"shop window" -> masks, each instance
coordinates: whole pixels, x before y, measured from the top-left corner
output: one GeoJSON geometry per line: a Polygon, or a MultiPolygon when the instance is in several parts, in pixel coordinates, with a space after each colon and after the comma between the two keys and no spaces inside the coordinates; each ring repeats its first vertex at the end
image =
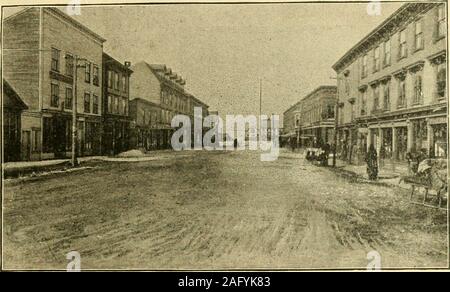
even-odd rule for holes
{"type": "Polygon", "coordinates": [[[43,151],[44,153],[48,153],[53,152],[53,123],[52,118],[48,117],[44,117],[43,120],[43,141],[42,145],[43,151]]]}
{"type": "Polygon", "coordinates": [[[445,124],[439,124],[437,125],[433,125],[433,133],[434,147],[433,152],[434,150],[434,156],[440,158],[447,158],[447,125],[445,124]]]}

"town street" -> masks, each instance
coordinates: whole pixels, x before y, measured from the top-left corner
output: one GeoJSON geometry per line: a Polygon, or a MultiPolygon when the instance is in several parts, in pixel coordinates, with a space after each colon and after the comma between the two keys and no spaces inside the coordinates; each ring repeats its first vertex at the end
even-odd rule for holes
{"type": "Polygon", "coordinates": [[[442,267],[447,265],[446,212],[409,204],[407,190],[374,184],[352,182],[331,169],[313,166],[299,155],[282,149],[279,159],[273,162],[260,162],[260,152],[251,151],[223,152],[191,151],[171,155],[163,160],[136,162],[90,162],[94,168],[81,171],[22,180],[18,179],[6,180],[4,187],[4,268],[65,269],[68,262],[65,255],[72,250],[81,253],[81,268],[189,269],[266,268],[364,268],[368,265],[367,253],[374,250],[380,254],[382,267],[442,267]]]}

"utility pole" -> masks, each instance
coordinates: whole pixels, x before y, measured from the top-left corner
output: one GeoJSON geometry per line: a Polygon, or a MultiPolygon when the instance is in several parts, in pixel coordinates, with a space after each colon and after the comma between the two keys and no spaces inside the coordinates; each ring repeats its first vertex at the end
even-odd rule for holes
{"type": "Polygon", "coordinates": [[[336,167],[336,157],[337,153],[336,153],[338,138],[338,128],[339,110],[339,91],[337,91],[338,93],[338,95],[336,99],[335,112],[335,121],[334,134],[334,138],[333,157],[333,167],[336,167]]]}
{"type": "Polygon", "coordinates": [[[259,97],[259,115],[261,118],[262,110],[262,80],[260,77],[260,82],[259,86],[260,84],[259,97]]]}
{"type": "Polygon", "coordinates": [[[77,128],[78,130],[77,123],[77,95],[78,97],[77,90],[77,77],[78,67],[83,68],[86,66],[84,65],[78,65],[79,60],[80,61],[86,61],[86,59],[82,58],[78,58],[78,56],[74,54],[73,85],[72,108],[72,153],[71,162],[72,166],[76,166],[78,164],[77,155],[77,128]]]}
{"type": "Polygon", "coordinates": [[[78,57],[76,54],[74,57],[73,89],[72,104],[72,152],[71,163],[74,168],[78,163],[77,162],[77,154],[76,150],[77,138],[77,75],[78,61],[78,57]]]}
{"type": "Polygon", "coordinates": [[[333,167],[336,167],[336,161],[338,137],[338,130],[339,110],[339,77],[335,78],[331,77],[330,79],[336,79],[337,83],[337,92],[335,108],[335,114],[334,137],[333,157],[333,167]]]}

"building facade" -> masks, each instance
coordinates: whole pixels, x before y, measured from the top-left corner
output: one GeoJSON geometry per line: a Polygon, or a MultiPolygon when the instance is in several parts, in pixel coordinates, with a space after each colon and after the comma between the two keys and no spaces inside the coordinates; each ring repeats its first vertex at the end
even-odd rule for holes
{"type": "Polygon", "coordinates": [[[447,157],[447,102],[446,65],[446,27],[445,4],[433,3],[409,3],[404,5],[346,53],[333,67],[338,76],[339,116],[338,146],[341,157],[351,162],[362,162],[368,147],[373,144],[381,158],[404,160],[408,152],[426,151],[430,156],[447,157]]]}
{"type": "Polygon", "coordinates": [[[130,139],[131,146],[138,149],[151,150],[164,149],[169,147],[166,135],[166,128],[161,119],[161,109],[159,105],[144,99],[136,98],[130,102],[130,116],[133,120],[133,125],[131,130],[130,139]]]}
{"type": "Polygon", "coordinates": [[[283,119],[283,126],[285,130],[284,136],[290,138],[291,146],[296,147],[309,147],[316,146],[320,144],[327,144],[334,145],[334,133],[335,121],[334,117],[336,102],[337,87],[327,85],[318,87],[284,112],[283,119]]]}
{"type": "Polygon", "coordinates": [[[3,146],[4,153],[3,151],[4,162],[15,161],[19,161],[21,158],[21,112],[29,108],[27,106],[16,92],[9,84],[6,80],[3,80],[3,107],[2,122],[3,146]]]}
{"type": "Polygon", "coordinates": [[[106,155],[114,155],[129,150],[129,141],[130,123],[131,119],[129,113],[129,107],[130,79],[132,72],[129,61],[123,64],[105,53],[103,53],[103,129],[103,153],[106,155]]]}
{"type": "MultiPolygon", "coordinates": [[[[169,148],[172,134],[176,130],[171,127],[171,122],[174,117],[179,114],[191,117],[192,132],[193,131],[194,111],[194,107],[201,107],[203,117],[208,115],[208,106],[188,92],[184,88],[185,84],[185,80],[165,65],[161,64],[149,64],[145,62],[140,62],[135,64],[131,68],[133,71],[133,79],[130,84],[131,88],[132,98],[147,101],[159,107],[160,114],[157,125],[158,135],[148,137],[151,145],[155,144],[154,137],[159,137],[158,143],[164,148],[169,148]]],[[[136,101],[137,108],[132,117],[137,126],[137,114],[142,111],[138,108],[145,103],[136,101]]],[[[144,141],[148,138],[142,138],[144,141]]]]}
{"type": "Polygon", "coordinates": [[[297,134],[299,135],[300,146],[306,146],[310,147],[325,144],[334,145],[334,139],[335,115],[336,97],[337,90],[336,86],[320,86],[302,99],[301,104],[302,102],[301,110],[298,116],[299,122],[297,134]]]}
{"type": "Polygon", "coordinates": [[[289,146],[296,147],[300,144],[300,116],[302,103],[299,101],[293,105],[289,108],[283,113],[283,133],[281,136],[283,145],[290,143],[289,146]]]}
{"type": "Polygon", "coordinates": [[[92,155],[101,153],[102,73],[102,55],[104,39],[57,8],[43,7],[30,7],[5,19],[3,23],[3,51],[4,55],[3,72],[4,76],[29,108],[23,111],[21,117],[21,160],[36,160],[69,157],[72,147],[72,109],[77,99],[77,143],[78,155],[92,155]]]}

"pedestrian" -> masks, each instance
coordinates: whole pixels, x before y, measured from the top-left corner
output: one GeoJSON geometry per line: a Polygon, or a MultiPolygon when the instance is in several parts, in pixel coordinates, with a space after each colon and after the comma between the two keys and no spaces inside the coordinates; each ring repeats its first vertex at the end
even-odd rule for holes
{"type": "Polygon", "coordinates": [[[369,180],[376,180],[378,176],[378,168],[377,153],[373,144],[372,143],[369,147],[369,150],[366,156],[367,170],[367,172],[369,180]]]}

